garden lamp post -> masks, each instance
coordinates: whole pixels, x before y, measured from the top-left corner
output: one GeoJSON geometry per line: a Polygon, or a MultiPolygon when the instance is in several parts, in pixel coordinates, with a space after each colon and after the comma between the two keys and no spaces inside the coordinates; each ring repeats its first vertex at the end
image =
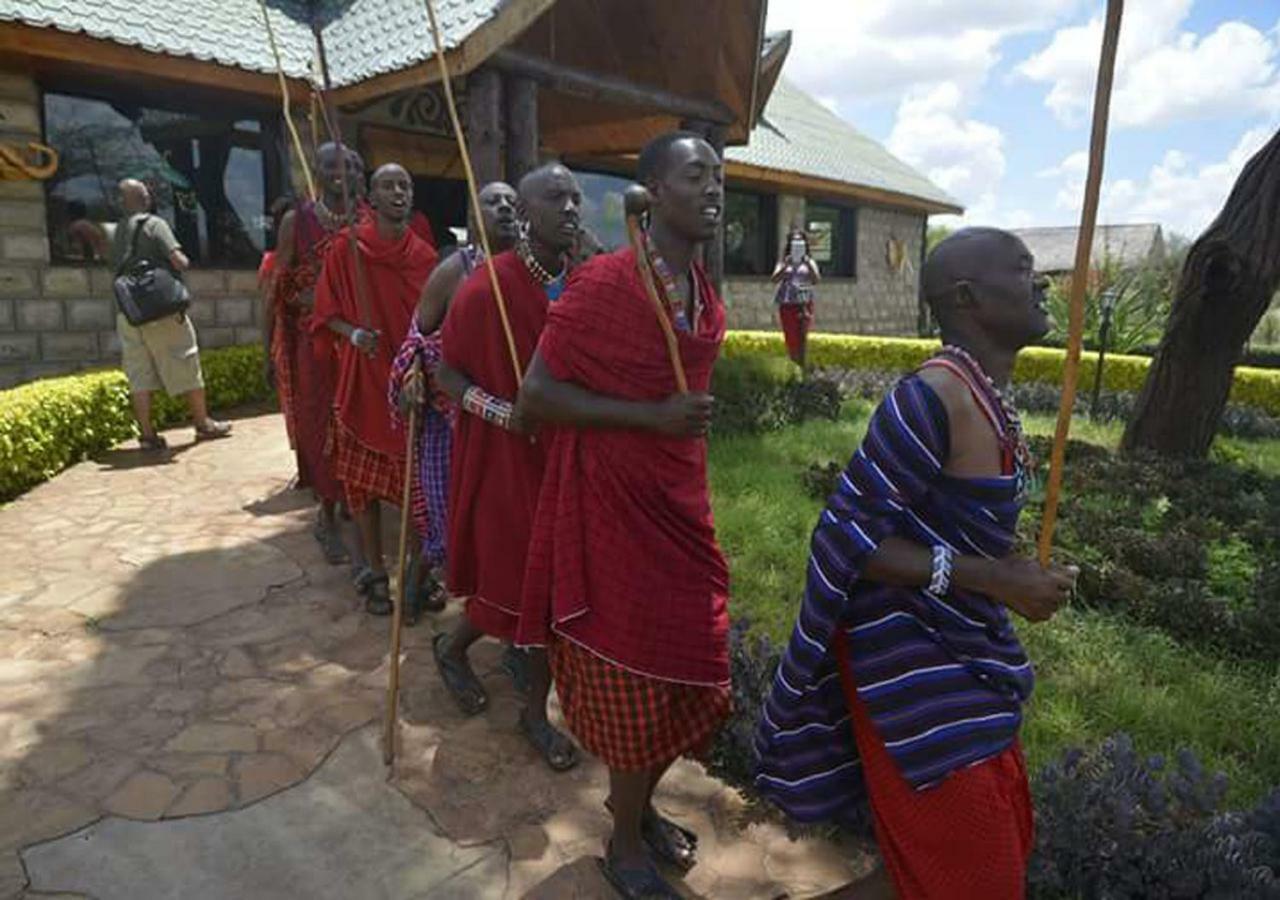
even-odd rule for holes
{"type": "Polygon", "coordinates": [[[1096,420],[1098,413],[1098,405],[1102,383],[1105,358],[1109,340],[1112,316],[1121,293],[1120,289],[1114,286],[1106,289],[1101,296],[1101,320],[1098,341],[1098,357],[1094,380],[1090,410],[1090,417],[1096,420]]]}

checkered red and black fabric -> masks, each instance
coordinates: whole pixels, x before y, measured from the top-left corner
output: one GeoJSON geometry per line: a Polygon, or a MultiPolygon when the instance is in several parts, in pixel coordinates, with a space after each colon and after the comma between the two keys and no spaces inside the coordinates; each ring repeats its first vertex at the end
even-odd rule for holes
{"type": "Polygon", "coordinates": [[[691,685],[645,677],[618,667],[572,641],[554,637],[549,648],[549,661],[566,723],[585,749],[602,760],[611,769],[619,771],[647,771],[660,767],[683,755],[702,756],[710,747],[711,740],[731,711],[731,696],[728,686],[691,685]]]}
{"type": "Polygon", "coordinates": [[[372,500],[383,500],[399,506],[402,501],[404,468],[404,461],[372,450],[359,441],[356,436],[340,424],[335,416],[330,439],[330,445],[336,478],[341,482],[346,501],[352,513],[359,514],[366,510],[372,500]]]}

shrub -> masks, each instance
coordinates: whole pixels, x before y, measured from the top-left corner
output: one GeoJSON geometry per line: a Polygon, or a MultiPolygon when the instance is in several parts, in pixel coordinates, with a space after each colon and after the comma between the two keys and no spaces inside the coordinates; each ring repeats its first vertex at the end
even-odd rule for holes
{"type": "Polygon", "coordinates": [[[740,356],[722,361],[716,366],[711,389],[716,399],[712,430],[722,433],[753,433],[773,430],[815,418],[835,419],[840,412],[841,394],[837,384],[822,378],[802,380],[791,363],[765,356],[740,356]]]}
{"type": "MultiPolygon", "coordinates": [[[[0,502],[7,501],[89,456],[102,452],[137,433],[131,412],[127,380],[121,371],[99,371],[35,381],[0,393],[0,502]]],[[[265,399],[270,393],[263,377],[262,347],[254,345],[217,349],[202,354],[208,402],[216,410],[265,399]]],[[[182,422],[187,414],[184,400],[161,394],[156,397],[152,411],[160,428],[182,422]]]]}
{"type": "Polygon", "coordinates": [[[1029,895],[1044,898],[1104,897],[1113,898],[1275,898],[1280,892],[1276,869],[1280,864],[1273,833],[1278,800],[1275,794],[1252,814],[1224,813],[1220,808],[1227,789],[1225,775],[1207,773],[1190,751],[1180,752],[1171,771],[1160,756],[1141,760],[1127,736],[1117,734],[1088,755],[1073,750],[1042,770],[1035,781],[1037,840],[1028,875],[1029,895]]]}
{"type": "MultiPolygon", "coordinates": [[[[916,368],[938,349],[937,341],[923,339],[867,337],[854,335],[814,334],[809,337],[808,359],[815,367],[903,373],[916,368]]],[[[1237,366],[1231,396],[1232,402],[1260,409],[1273,416],[1280,416],[1280,371],[1237,366]]],[[[1014,375],[1015,383],[1061,384],[1066,351],[1053,348],[1035,347],[1024,350],[1019,356],[1014,375]]],[[[1103,371],[1103,386],[1106,391],[1136,393],[1144,384],[1150,358],[1108,353],[1103,371]]],[[[781,333],[733,330],[725,340],[725,356],[731,360],[747,356],[784,357],[785,349],[781,333]]],[[[1098,355],[1087,351],[1082,355],[1080,381],[1085,392],[1092,385],[1098,355]]]]}

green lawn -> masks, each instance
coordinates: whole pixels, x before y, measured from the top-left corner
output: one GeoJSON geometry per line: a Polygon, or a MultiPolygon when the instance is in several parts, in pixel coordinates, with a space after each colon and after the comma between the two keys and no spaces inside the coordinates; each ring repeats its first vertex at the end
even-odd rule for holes
{"type": "MultiPolygon", "coordinates": [[[[1142,751],[1168,754],[1183,745],[1192,748],[1209,767],[1229,773],[1233,802],[1255,800],[1269,786],[1280,785],[1280,663],[1267,665],[1222,660],[1178,645],[1163,635],[1105,613],[1070,608],[1045,626],[1022,625],[1020,630],[1040,676],[1036,695],[1028,710],[1025,740],[1033,770],[1069,746],[1088,746],[1117,731],[1128,731],[1142,751]]],[[[719,536],[730,561],[733,578],[732,611],[780,642],[787,638],[801,595],[809,535],[821,504],[806,495],[801,476],[811,462],[846,461],[862,436],[871,407],[864,403],[849,403],[838,422],[811,422],[773,434],[715,437],[710,452],[712,489],[719,536]]],[[[1251,464],[1280,476],[1280,442],[1223,441],[1251,464]]],[[[1119,441],[1120,427],[1076,421],[1071,436],[1112,447],[1119,441]]],[[[1053,417],[1036,415],[1027,422],[1031,433],[1052,434],[1053,417]]]]}

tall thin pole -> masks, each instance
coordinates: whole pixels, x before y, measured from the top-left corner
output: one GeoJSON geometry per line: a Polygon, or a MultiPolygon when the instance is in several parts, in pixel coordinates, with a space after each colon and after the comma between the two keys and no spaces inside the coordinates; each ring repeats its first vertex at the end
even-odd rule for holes
{"type": "Polygon", "coordinates": [[[450,77],[444,55],[443,43],[433,0],[424,0],[433,38],[434,48],[447,108],[459,148],[473,214],[484,255],[486,267],[514,372],[517,385],[523,384],[523,368],[519,359],[502,291],[492,259],[491,249],[484,228],[479,225],[484,219],[478,196],[478,188],[471,162],[465,134],[458,115],[450,77]]]}
{"type": "Polygon", "coordinates": [[[1107,130],[1119,35],[1123,12],[1123,0],[1108,0],[1102,46],[1095,95],[1088,171],[1070,297],[1068,341],[1061,401],[1053,446],[1038,545],[1038,556],[1042,565],[1049,564],[1059,504],[1065,459],[1065,451],[1078,383],[1084,324],[1086,282],[1089,269],[1105,159],[1107,130]]]}

